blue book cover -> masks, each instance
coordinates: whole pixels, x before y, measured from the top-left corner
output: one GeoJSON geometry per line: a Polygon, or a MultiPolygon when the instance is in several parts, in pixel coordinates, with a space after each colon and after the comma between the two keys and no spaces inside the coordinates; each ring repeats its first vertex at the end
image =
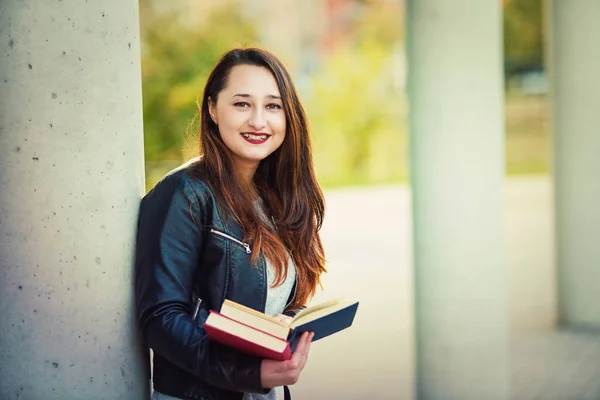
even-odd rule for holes
{"type": "Polygon", "coordinates": [[[350,327],[352,324],[358,308],[359,302],[341,303],[343,302],[335,301],[323,305],[316,309],[309,309],[309,313],[300,312],[294,319],[291,325],[292,330],[288,339],[290,343],[292,352],[294,351],[303,332],[313,332],[314,336],[312,342],[316,341],[350,327]]]}

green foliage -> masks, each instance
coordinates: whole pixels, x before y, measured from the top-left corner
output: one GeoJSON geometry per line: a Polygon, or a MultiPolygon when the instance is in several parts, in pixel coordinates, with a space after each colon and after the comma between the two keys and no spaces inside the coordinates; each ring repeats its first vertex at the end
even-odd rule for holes
{"type": "Polygon", "coordinates": [[[186,10],[168,12],[152,16],[152,23],[148,23],[143,29],[143,46],[142,71],[144,86],[143,98],[146,160],[183,160],[185,151],[183,147],[191,120],[199,109],[196,103],[201,97],[203,87],[214,63],[227,49],[249,43],[257,38],[255,31],[249,22],[242,17],[235,7],[220,7],[212,11],[202,23],[192,24],[186,17],[186,10]]]}
{"type": "Polygon", "coordinates": [[[400,2],[370,1],[357,2],[353,25],[348,29],[353,33],[325,59],[320,70],[312,79],[313,95],[306,104],[316,138],[315,159],[318,176],[323,185],[330,186],[395,182],[407,178],[407,128],[403,81],[398,72],[404,70],[402,40],[404,31],[401,18],[402,12],[400,2]]]}
{"type": "Polygon", "coordinates": [[[319,177],[324,184],[331,185],[362,183],[387,182],[397,180],[406,175],[403,150],[403,145],[406,141],[406,123],[401,117],[403,113],[401,91],[393,87],[393,71],[394,65],[390,50],[381,44],[373,43],[365,43],[357,45],[349,45],[339,49],[328,58],[322,70],[313,80],[313,97],[306,103],[313,127],[313,132],[316,138],[315,157],[319,177]]]}
{"type": "Polygon", "coordinates": [[[504,8],[503,20],[504,24],[504,40],[505,68],[508,76],[523,70],[541,69],[543,65],[543,20],[542,0],[511,0],[504,8]]]}
{"type": "MultiPolygon", "coordinates": [[[[355,16],[346,20],[349,33],[334,48],[332,52],[323,56],[318,68],[308,77],[307,92],[304,101],[316,140],[314,148],[317,174],[324,186],[396,181],[406,176],[406,149],[405,107],[402,101],[403,91],[396,76],[402,51],[399,45],[402,35],[399,4],[364,0],[355,16]]],[[[261,21],[253,21],[242,15],[234,1],[215,8],[199,23],[190,22],[189,10],[178,6],[171,12],[153,13],[151,9],[143,10],[143,66],[145,142],[147,173],[147,186],[151,187],[162,174],[193,153],[189,148],[198,146],[191,140],[187,140],[190,121],[197,111],[196,103],[211,68],[222,53],[231,47],[250,44],[266,45],[258,42],[256,28],[261,21]]]]}
{"type": "MultiPolygon", "coordinates": [[[[314,152],[317,176],[324,186],[384,183],[406,180],[408,173],[407,108],[404,87],[404,34],[402,1],[356,0],[343,16],[339,16],[323,34],[329,37],[316,37],[316,42],[297,50],[289,50],[298,64],[289,66],[299,84],[314,138],[314,152]]],[[[197,153],[197,139],[191,136],[190,123],[197,113],[197,104],[210,70],[221,54],[232,47],[254,45],[269,48],[269,39],[261,29],[265,16],[259,12],[255,19],[243,13],[245,1],[229,0],[216,3],[199,3],[177,0],[168,3],[150,0],[141,4],[143,49],[143,93],[147,187],[151,187],[167,171],[197,153]],[[189,8],[191,4],[209,4],[202,13],[189,8]],[[170,9],[156,12],[149,3],[170,9]]],[[[507,98],[507,167],[509,173],[548,171],[548,142],[545,99],[507,98]]],[[[504,16],[506,68],[509,75],[520,70],[536,69],[542,66],[542,15],[541,0],[505,0],[504,16]]],[[[313,40],[303,36],[302,42],[313,40]]]]}

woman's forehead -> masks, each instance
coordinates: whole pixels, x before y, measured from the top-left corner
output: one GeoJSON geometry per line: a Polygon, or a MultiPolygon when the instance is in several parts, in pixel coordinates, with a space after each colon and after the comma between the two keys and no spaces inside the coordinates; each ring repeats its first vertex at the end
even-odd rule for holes
{"type": "Polygon", "coordinates": [[[231,95],[240,94],[247,95],[254,97],[280,96],[278,85],[272,73],[265,67],[249,65],[239,65],[232,68],[227,79],[227,84],[223,91],[232,92],[236,92],[231,95]]]}

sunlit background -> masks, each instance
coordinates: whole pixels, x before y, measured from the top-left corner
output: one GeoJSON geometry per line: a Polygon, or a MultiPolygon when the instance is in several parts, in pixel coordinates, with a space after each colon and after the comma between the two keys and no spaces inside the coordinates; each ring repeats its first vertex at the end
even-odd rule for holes
{"type": "MultiPolygon", "coordinates": [[[[191,122],[198,108],[196,104],[211,68],[222,53],[235,46],[260,46],[275,52],[286,64],[292,74],[310,119],[314,141],[316,171],[323,187],[407,182],[408,176],[405,25],[405,0],[221,0],[217,1],[179,0],[169,1],[141,1],[145,151],[147,165],[147,184],[150,188],[162,174],[198,152],[191,122]]],[[[546,80],[543,65],[541,9],[540,0],[507,1],[504,10],[505,42],[507,153],[507,174],[513,175],[548,172],[548,152],[546,80]]]]}

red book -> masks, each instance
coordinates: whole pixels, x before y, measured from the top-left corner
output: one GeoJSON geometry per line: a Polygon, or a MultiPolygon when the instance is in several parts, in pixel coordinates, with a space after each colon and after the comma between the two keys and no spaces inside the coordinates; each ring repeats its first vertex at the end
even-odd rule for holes
{"type": "Polygon", "coordinates": [[[241,351],[259,356],[265,358],[282,361],[291,359],[291,354],[290,343],[287,341],[243,323],[230,318],[212,310],[204,324],[204,328],[210,339],[241,351]]]}
{"type": "Polygon", "coordinates": [[[275,360],[288,360],[295,349],[303,332],[314,332],[313,341],[326,337],[350,327],[358,308],[358,302],[344,299],[336,299],[319,304],[312,305],[298,313],[292,320],[290,324],[286,324],[270,316],[232,301],[225,300],[219,312],[211,310],[207,319],[204,324],[204,328],[208,336],[213,340],[248,353],[275,360]]]}

